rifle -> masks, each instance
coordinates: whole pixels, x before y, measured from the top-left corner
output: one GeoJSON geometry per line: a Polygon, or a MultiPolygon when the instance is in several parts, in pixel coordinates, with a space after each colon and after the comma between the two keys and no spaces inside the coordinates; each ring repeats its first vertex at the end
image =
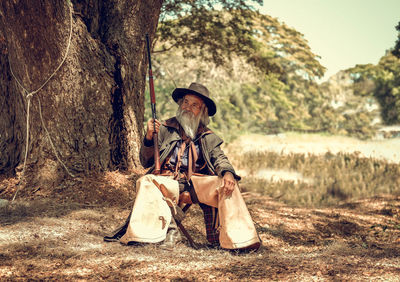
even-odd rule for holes
{"type": "Polygon", "coordinates": [[[190,244],[194,249],[198,249],[199,248],[185,228],[181,223],[185,216],[185,213],[190,206],[192,204],[187,204],[183,209],[179,206],[175,204],[174,199],[172,199],[172,197],[169,193],[167,189],[164,184],[160,184],[155,180],[153,179],[152,181],[157,187],[159,189],[168,205],[171,209],[171,212],[174,219],[178,227],[188,240],[190,244]]]}
{"type": "Polygon", "coordinates": [[[160,172],[160,157],[158,145],[158,134],[155,129],[156,129],[156,104],[154,88],[153,79],[150,50],[149,36],[146,32],[146,37],[147,51],[149,67],[149,89],[151,101],[152,116],[153,120],[154,131],[153,135],[154,153],[154,157],[155,167],[153,173],[154,174],[159,174],[160,172]]]}

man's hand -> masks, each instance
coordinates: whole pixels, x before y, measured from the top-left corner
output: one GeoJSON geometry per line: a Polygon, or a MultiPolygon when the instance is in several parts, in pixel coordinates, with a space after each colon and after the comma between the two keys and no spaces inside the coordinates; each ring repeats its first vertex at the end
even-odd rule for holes
{"type": "Polygon", "coordinates": [[[154,127],[154,121],[152,118],[148,120],[147,125],[146,139],[150,141],[151,139],[152,141],[153,137],[154,131],[158,133],[159,132],[159,128],[161,124],[156,118],[155,123],[155,130],[154,127]]]}
{"type": "Polygon", "coordinates": [[[223,190],[226,196],[230,196],[232,193],[235,187],[236,181],[232,173],[228,171],[224,173],[223,179],[224,183],[223,190]]]}

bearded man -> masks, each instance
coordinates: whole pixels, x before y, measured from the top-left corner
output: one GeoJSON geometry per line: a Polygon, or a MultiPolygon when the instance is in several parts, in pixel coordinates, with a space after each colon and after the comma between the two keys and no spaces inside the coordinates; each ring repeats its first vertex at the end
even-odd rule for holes
{"type": "Polygon", "coordinates": [[[207,127],[209,123],[209,116],[213,116],[216,112],[216,105],[210,97],[208,89],[199,83],[192,83],[188,88],[178,88],[173,91],[172,98],[179,106],[175,117],[169,119],[162,123],[157,120],[150,119],[147,123],[147,131],[141,147],[140,158],[142,165],[149,169],[147,174],[139,179],[136,184],[137,194],[131,214],[125,224],[115,231],[113,235],[104,237],[105,241],[119,241],[125,244],[132,242],[157,243],[163,241],[161,247],[167,249],[173,249],[181,237],[173,217],[168,201],[175,201],[177,205],[181,195],[190,195],[189,203],[198,203],[203,211],[206,228],[207,239],[212,246],[220,246],[226,249],[235,249],[257,250],[261,244],[248,210],[240,193],[237,182],[241,180],[221,148],[222,140],[207,127]],[[161,170],[158,175],[152,174],[155,168],[153,135],[156,131],[158,136],[161,170]],[[166,188],[170,196],[167,200],[159,189],[161,184],[166,188]]]}

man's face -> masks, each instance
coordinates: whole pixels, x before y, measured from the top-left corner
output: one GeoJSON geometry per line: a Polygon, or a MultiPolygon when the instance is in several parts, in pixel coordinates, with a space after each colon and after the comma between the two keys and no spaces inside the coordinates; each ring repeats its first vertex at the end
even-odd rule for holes
{"type": "Polygon", "coordinates": [[[197,96],[196,95],[188,94],[184,96],[183,101],[181,105],[182,110],[189,111],[194,114],[195,117],[197,117],[200,113],[202,109],[203,104],[203,100],[197,96]]]}

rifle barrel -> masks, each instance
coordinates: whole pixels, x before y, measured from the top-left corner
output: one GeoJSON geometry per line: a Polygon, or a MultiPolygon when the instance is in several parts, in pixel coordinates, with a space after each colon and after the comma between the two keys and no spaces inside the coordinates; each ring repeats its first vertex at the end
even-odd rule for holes
{"type": "Polygon", "coordinates": [[[154,87],[152,69],[151,61],[150,46],[149,36],[150,35],[146,34],[146,39],[147,51],[149,67],[149,89],[151,101],[151,106],[153,122],[154,130],[153,136],[154,150],[154,156],[155,166],[154,173],[157,174],[160,172],[160,158],[158,144],[158,135],[156,131],[155,132],[156,124],[155,120],[157,119],[156,110],[156,104],[154,87]]]}

